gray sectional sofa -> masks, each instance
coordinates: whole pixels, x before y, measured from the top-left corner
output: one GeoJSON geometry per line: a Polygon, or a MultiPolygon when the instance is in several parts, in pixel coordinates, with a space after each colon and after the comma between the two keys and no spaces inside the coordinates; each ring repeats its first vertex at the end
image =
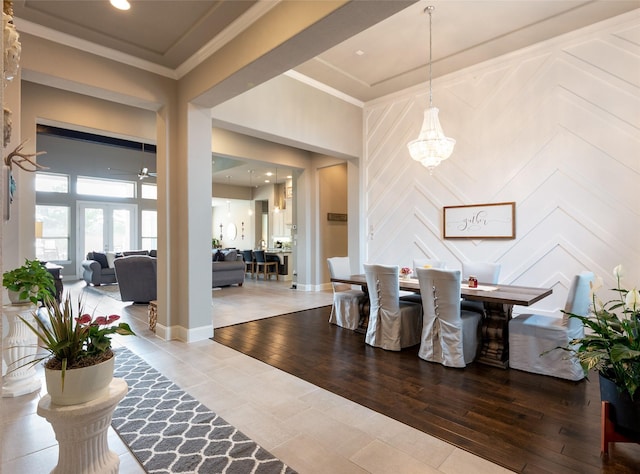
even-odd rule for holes
{"type": "Polygon", "coordinates": [[[122,301],[131,301],[135,303],[146,303],[157,299],[157,258],[146,255],[130,255],[115,259],[114,264],[122,301]]]}
{"type": "Polygon", "coordinates": [[[212,287],[216,287],[229,286],[235,284],[241,287],[244,282],[245,272],[245,264],[241,252],[234,249],[219,250],[225,260],[219,261],[215,261],[218,250],[212,249],[212,287]]]}
{"type": "Polygon", "coordinates": [[[114,262],[118,257],[136,255],[145,255],[153,257],[157,256],[156,250],[131,250],[120,252],[89,252],[81,264],[82,270],[82,277],[88,285],[100,286],[102,284],[108,284],[117,283],[117,279],[115,271],[114,262]]]}

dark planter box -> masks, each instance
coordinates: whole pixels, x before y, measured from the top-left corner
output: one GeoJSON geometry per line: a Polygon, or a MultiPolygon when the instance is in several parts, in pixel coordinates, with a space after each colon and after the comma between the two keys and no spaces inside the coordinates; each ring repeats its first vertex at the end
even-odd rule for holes
{"type": "Polygon", "coordinates": [[[599,374],[601,400],[610,402],[610,418],[619,433],[634,438],[640,438],[640,396],[636,393],[635,400],[631,400],[630,396],[626,391],[620,392],[617,387],[612,381],[599,374]]]}

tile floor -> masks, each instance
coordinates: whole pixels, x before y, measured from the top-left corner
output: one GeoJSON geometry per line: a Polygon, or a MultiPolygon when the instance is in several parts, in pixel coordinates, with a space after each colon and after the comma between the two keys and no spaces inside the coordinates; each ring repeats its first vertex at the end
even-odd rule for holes
{"type": "MultiPolygon", "coordinates": [[[[125,345],[200,401],[300,473],[502,473],[510,471],[414,429],[210,340],[188,344],[176,341],[161,341],[148,329],[146,306],[123,303],[108,296],[92,296],[86,300],[88,305],[97,305],[100,313],[120,313],[139,334],[135,337],[114,337],[114,345],[125,345]]],[[[35,412],[44,389],[39,393],[1,399],[0,439],[2,446],[1,473],[48,473],[57,463],[57,445],[51,426],[35,412]]],[[[268,282],[248,280],[242,288],[232,287],[213,291],[212,310],[215,328],[298,310],[330,304],[332,297],[330,292],[306,292],[290,289],[290,282],[268,282]]],[[[120,473],[135,474],[144,472],[114,431],[110,428],[109,445],[121,458],[120,473]]],[[[78,282],[64,287],[72,293],[79,291],[85,284],[78,282]]]]}

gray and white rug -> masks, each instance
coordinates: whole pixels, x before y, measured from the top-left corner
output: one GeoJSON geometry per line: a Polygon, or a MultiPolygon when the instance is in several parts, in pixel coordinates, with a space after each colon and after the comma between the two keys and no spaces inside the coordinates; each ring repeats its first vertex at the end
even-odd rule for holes
{"type": "Polygon", "coordinates": [[[88,285],[82,289],[93,294],[104,296],[108,296],[118,301],[122,301],[120,293],[118,284],[106,284],[95,287],[88,285]]]}
{"type": "Polygon", "coordinates": [[[121,348],[116,351],[115,371],[114,376],[125,379],[129,387],[129,392],[116,408],[112,418],[113,427],[148,473],[198,473],[271,474],[280,473],[295,474],[295,472],[245,435],[185,392],[129,350],[121,348]]]}

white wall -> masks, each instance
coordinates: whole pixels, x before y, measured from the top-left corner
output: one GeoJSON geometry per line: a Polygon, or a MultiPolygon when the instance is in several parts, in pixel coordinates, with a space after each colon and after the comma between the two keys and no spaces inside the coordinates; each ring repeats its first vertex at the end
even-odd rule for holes
{"type": "Polygon", "coordinates": [[[282,75],[268,81],[212,109],[212,116],[217,127],[248,133],[253,136],[312,151],[342,157],[361,157],[361,143],[362,120],[360,108],[302,83],[289,77],[282,75]]]}
{"type": "Polygon", "coordinates": [[[434,257],[447,261],[452,268],[460,268],[462,260],[494,261],[502,263],[501,283],[553,287],[555,293],[535,306],[541,312],[554,312],[563,307],[570,278],[579,271],[591,270],[605,277],[605,288],[615,286],[611,271],[620,262],[627,268],[627,286],[640,285],[640,71],[640,21],[638,10],[614,19],[456,73],[434,81],[433,104],[440,109],[440,119],[446,135],[458,140],[453,155],[431,174],[409,156],[406,144],[417,136],[428,99],[428,85],[365,105],[364,156],[361,172],[364,212],[361,235],[367,235],[364,261],[408,265],[416,257],[434,257]],[[516,238],[512,240],[442,240],[442,206],[503,202],[516,202],[516,238]]]}
{"type": "Polygon", "coordinates": [[[236,248],[240,250],[255,249],[255,210],[254,201],[246,201],[229,199],[228,203],[212,207],[212,221],[213,225],[212,232],[213,237],[220,239],[221,229],[220,225],[222,225],[222,239],[221,244],[223,248],[236,248]],[[234,224],[237,232],[234,237],[230,232],[229,224],[234,224]],[[250,216],[248,212],[250,207],[254,213],[250,216]]]}

